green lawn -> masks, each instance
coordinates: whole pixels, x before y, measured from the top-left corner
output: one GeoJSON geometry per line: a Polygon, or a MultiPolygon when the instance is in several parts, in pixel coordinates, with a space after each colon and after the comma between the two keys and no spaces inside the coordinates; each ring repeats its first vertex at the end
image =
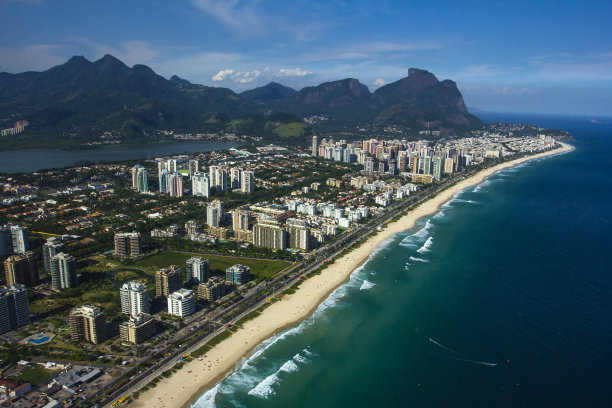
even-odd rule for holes
{"type": "Polygon", "coordinates": [[[30,382],[32,386],[36,386],[40,384],[44,383],[49,380],[52,376],[60,370],[48,370],[40,366],[36,365],[35,366],[28,368],[20,374],[12,378],[20,382],[30,382]]]}
{"type": "MultiPolygon", "coordinates": [[[[282,260],[273,260],[253,259],[237,257],[230,257],[202,254],[201,256],[209,260],[211,271],[224,273],[227,268],[237,263],[242,264],[251,268],[251,274],[256,278],[264,279],[272,276],[290,265],[290,263],[282,260]]],[[[179,265],[184,271],[186,260],[195,255],[195,254],[173,251],[166,251],[144,259],[143,259],[132,265],[135,268],[151,271],[155,271],[160,268],[167,267],[171,265],[179,265]]]]}

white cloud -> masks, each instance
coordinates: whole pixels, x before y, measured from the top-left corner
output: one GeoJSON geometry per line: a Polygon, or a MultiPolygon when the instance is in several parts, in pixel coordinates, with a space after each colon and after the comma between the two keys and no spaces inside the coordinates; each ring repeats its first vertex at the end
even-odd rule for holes
{"type": "Polygon", "coordinates": [[[313,74],[313,72],[296,67],[295,69],[289,69],[281,68],[275,75],[275,76],[280,77],[303,77],[308,76],[313,74]]]}
{"type": "Polygon", "coordinates": [[[239,72],[235,73],[232,77],[232,80],[236,83],[240,83],[242,84],[251,82],[257,78],[261,76],[261,71],[257,70],[253,70],[255,71],[245,72],[239,72]]]}
{"type": "Polygon", "coordinates": [[[297,67],[294,69],[288,69],[282,68],[277,71],[272,71],[268,66],[262,70],[255,69],[250,71],[239,71],[229,68],[218,71],[211,79],[218,82],[228,80],[237,84],[243,84],[250,83],[258,79],[270,80],[275,77],[290,78],[294,78],[305,77],[313,74],[313,72],[297,67]]]}
{"type": "Polygon", "coordinates": [[[375,88],[381,87],[387,84],[389,82],[386,80],[381,78],[377,78],[373,83],[374,87],[377,87],[375,88]]]}
{"type": "Polygon", "coordinates": [[[212,78],[213,81],[223,81],[229,78],[233,75],[234,71],[231,69],[224,69],[226,70],[221,70],[215,74],[212,78]]]}

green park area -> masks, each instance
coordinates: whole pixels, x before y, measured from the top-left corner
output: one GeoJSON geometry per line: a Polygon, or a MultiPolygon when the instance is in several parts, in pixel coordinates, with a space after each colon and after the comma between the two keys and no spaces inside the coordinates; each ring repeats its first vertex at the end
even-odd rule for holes
{"type": "Polygon", "coordinates": [[[20,382],[28,382],[35,386],[46,382],[55,374],[61,369],[49,370],[37,365],[31,367],[27,368],[22,372],[16,376],[11,378],[20,382]]]}
{"type": "Polygon", "coordinates": [[[174,251],[164,251],[137,261],[121,260],[113,257],[95,256],[79,261],[78,267],[79,279],[79,284],[77,288],[64,290],[60,293],[31,300],[30,309],[33,313],[49,316],[66,316],[71,308],[85,304],[93,304],[104,309],[109,320],[120,313],[120,302],[119,289],[123,283],[133,280],[137,280],[149,287],[149,291],[154,294],[155,290],[154,275],[157,270],[172,265],[178,265],[183,271],[185,277],[186,260],[193,256],[201,256],[209,260],[212,274],[223,275],[227,268],[237,263],[250,267],[253,279],[258,280],[268,279],[291,264],[287,261],[200,254],[174,251]]]}

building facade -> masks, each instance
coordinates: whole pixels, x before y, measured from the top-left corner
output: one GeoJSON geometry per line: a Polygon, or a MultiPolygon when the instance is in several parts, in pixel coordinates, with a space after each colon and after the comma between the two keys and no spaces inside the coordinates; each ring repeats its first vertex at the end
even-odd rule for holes
{"type": "Polygon", "coordinates": [[[22,326],[27,325],[30,321],[29,305],[26,286],[21,285],[12,285],[8,287],[0,288],[0,333],[4,333],[22,326]]]}
{"type": "Polygon", "coordinates": [[[142,313],[150,314],[150,306],[148,288],[142,283],[135,281],[131,281],[123,284],[120,290],[121,309],[122,313],[131,316],[135,316],[142,313]]]}
{"type": "Polygon", "coordinates": [[[187,279],[192,282],[198,284],[207,282],[210,276],[210,268],[209,261],[205,258],[194,256],[186,261],[186,271],[187,279]]]}
{"type": "Polygon", "coordinates": [[[57,237],[53,237],[48,239],[43,246],[43,258],[44,270],[50,277],[58,273],[54,270],[57,266],[57,263],[52,262],[52,258],[59,253],[66,252],[66,246],[64,241],[57,237]]]}
{"type": "Polygon", "coordinates": [[[148,314],[144,313],[140,313],[129,318],[128,321],[121,323],[119,327],[121,341],[137,344],[143,343],[155,335],[156,329],[156,324],[154,319],[148,314]]]}
{"type": "Polygon", "coordinates": [[[209,279],[206,283],[202,283],[198,285],[198,299],[205,299],[210,302],[213,302],[225,295],[225,281],[220,277],[216,276],[209,279]]]}
{"type": "Polygon", "coordinates": [[[72,256],[65,253],[58,253],[51,259],[52,265],[51,269],[52,271],[51,280],[53,289],[57,290],[69,288],[74,288],[78,285],[77,278],[77,274],[76,259],[72,256]]]}
{"type": "Polygon", "coordinates": [[[251,171],[245,171],[242,173],[241,182],[241,191],[246,194],[253,193],[255,190],[255,182],[254,184],[255,178],[254,173],[251,171]]]}
{"type": "Polygon", "coordinates": [[[239,285],[247,283],[250,279],[250,268],[246,266],[240,264],[236,264],[226,269],[226,282],[239,285]]]}
{"type": "Polygon", "coordinates": [[[168,268],[163,268],[157,271],[155,276],[156,288],[156,297],[168,297],[172,293],[178,290],[182,287],[183,282],[182,273],[181,269],[177,265],[172,265],[168,268]]]}
{"type": "Polygon", "coordinates": [[[115,250],[115,255],[123,258],[139,256],[142,255],[142,242],[140,233],[136,232],[130,233],[119,233],[115,234],[114,238],[115,250]]]}
{"type": "Polygon", "coordinates": [[[261,219],[253,228],[253,245],[267,248],[284,250],[288,247],[286,245],[287,241],[287,233],[277,221],[269,219],[261,219]]]}
{"type": "Polygon", "coordinates": [[[36,255],[32,251],[28,251],[27,253],[9,256],[4,263],[4,268],[6,280],[6,284],[9,286],[16,284],[21,284],[32,287],[38,284],[38,264],[36,255]]]}
{"type": "Polygon", "coordinates": [[[206,197],[206,198],[210,197],[210,190],[211,186],[210,183],[210,179],[208,175],[204,173],[197,172],[193,175],[192,180],[192,194],[195,196],[206,197]]]}
{"type": "Polygon", "coordinates": [[[105,341],[107,337],[106,317],[103,311],[98,307],[91,305],[83,305],[72,310],[69,315],[71,339],[74,341],[87,341],[93,344],[99,344],[105,341]]]}
{"type": "Polygon", "coordinates": [[[173,316],[184,317],[194,313],[196,308],[196,301],[195,296],[192,290],[184,289],[180,289],[168,295],[168,314],[173,316]]]}

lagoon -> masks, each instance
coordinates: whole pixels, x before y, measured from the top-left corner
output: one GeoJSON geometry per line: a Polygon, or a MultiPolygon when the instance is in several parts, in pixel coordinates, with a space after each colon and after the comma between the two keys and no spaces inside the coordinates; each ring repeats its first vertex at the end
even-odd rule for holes
{"type": "Polygon", "coordinates": [[[14,173],[33,172],[45,169],[72,166],[80,162],[90,161],[95,163],[113,161],[146,159],[175,154],[193,154],[199,152],[218,150],[225,150],[238,145],[234,142],[202,141],[195,142],[181,142],[162,144],[115,146],[97,149],[76,151],[66,151],[54,149],[28,149],[0,152],[0,173],[14,173]]]}

